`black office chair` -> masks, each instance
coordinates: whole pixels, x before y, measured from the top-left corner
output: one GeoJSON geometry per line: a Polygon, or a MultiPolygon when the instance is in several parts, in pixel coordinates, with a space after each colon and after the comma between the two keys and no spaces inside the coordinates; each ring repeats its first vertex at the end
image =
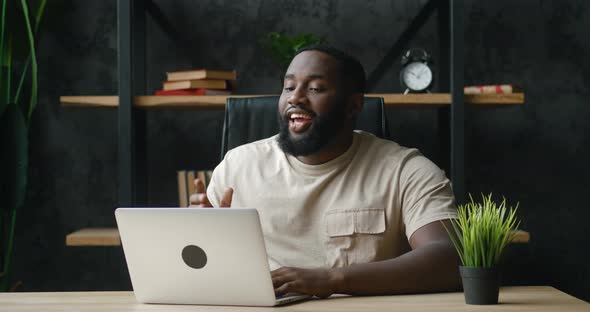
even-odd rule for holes
{"type": "MultiPolygon", "coordinates": [[[[278,133],[279,131],[277,116],[279,96],[266,96],[262,97],[238,98],[229,97],[226,102],[222,141],[221,159],[223,159],[228,150],[241,145],[270,137],[278,133]]],[[[370,132],[379,137],[389,139],[389,132],[384,107],[383,98],[377,97],[365,97],[363,110],[357,119],[356,129],[370,132]]]]}

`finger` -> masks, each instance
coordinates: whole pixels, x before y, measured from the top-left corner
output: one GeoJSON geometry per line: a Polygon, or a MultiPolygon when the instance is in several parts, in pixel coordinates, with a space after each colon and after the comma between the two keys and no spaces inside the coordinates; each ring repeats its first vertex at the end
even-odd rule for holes
{"type": "Polygon", "coordinates": [[[283,275],[287,274],[292,271],[292,269],[288,267],[281,267],[272,271],[271,272],[271,277],[274,277],[283,275]]]}
{"type": "Polygon", "coordinates": [[[283,276],[276,276],[272,277],[272,281],[274,289],[278,288],[284,284],[292,281],[292,279],[291,279],[286,276],[282,275],[283,276]]]}
{"type": "Polygon", "coordinates": [[[231,207],[231,205],[233,194],[233,190],[232,188],[228,188],[224,193],[220,202],[220,207],[231,207]]]}
{"type": "Polygon", "coordinates": [[[206,192],[206,188],[205,187],[204,182],[197,178],[197,179],[194,180],[195,192],[196,193],[204,193],[206,192]]]}
{"type": "Polygon", "coordinates": [[[290,293],[296,292],[297,293],[304,293],[306,292],[299,291],[297,285],[296,281],[292,281],[283,284],[279,287],[275,289],[275,295],[280,296],[290,293]]]}
{"type": "Polygon", "coordinates": [[[200,199],[198,197],[199,194],[192,194],[191,196],[190,194],[189,203],[190,201],[190,206],[199,205],[200,203],[200,199]]]}
{"type": "Polygon", "coordinates": [[[189,207],[212,207],[212,206],[206,195],[207,194],[192,194],[190,197],[190,203],[189,207]]]}
{"type": "Polygon", "coordinates": [[[271,276],[273,276],[277,274],[281,274],[279,273],[285,270],[283,269],[286,267],[281,267],[277,269],[271,271],[271,276]]]}
{"type": "Polygon", "coordinates": [[[203,205],[203,207],[212,207],[212,205],[208,199],[207,194],[205,193],[201,194],[198,194],[198,197],[201,205],[203,205]]]}

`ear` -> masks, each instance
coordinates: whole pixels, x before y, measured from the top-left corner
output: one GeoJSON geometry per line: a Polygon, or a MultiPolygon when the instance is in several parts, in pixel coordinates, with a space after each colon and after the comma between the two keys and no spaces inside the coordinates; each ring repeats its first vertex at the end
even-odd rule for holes
{"type": "Polygon", "coordinates": [[[349,119],[353,119],[357,116],[359,115],[362,110],[363,106],[363,102],[364,94],[362,93],[354,93],[349,96],[349,98],[347,110],[347,116],[349,119]]]}

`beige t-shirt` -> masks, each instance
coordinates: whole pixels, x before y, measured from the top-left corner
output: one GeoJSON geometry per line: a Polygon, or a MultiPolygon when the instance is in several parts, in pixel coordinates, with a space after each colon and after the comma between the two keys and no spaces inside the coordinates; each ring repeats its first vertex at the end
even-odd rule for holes
{"type": "Polygon", "coordinates": [[[207,193],[212,204],[217,207],[224,190],[228,187],[234,188],[232,207],[243,207],[256,208],[259,213],[271,269],[287,266],[304,268],[337,267],[382,260],[396,257],[410,250],[408,239],[419,228],[429,223],[456,216],[454,198],[449,181],[443,171],[416,150],[402,147],[394,142],[380,139],[369,133],[355,130],[351,147],[342,155],[322,165],[307,165],[282,151],[274,137],[240,146],[228,152],[223,160],[214,171],[207,193]]]}

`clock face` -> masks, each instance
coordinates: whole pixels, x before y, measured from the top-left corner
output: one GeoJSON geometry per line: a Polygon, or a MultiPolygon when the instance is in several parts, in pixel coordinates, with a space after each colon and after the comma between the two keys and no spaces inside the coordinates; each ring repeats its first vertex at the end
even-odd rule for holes
{"type": "Polygon", "coordinates": [[[432,72],[430,68],[424,63],[420,62],[413,62],[404,67],[402,74],[402,80],[405,85],[410,89],[414,91],[423,91],[431,84],[432,80],[432,72]]]}

